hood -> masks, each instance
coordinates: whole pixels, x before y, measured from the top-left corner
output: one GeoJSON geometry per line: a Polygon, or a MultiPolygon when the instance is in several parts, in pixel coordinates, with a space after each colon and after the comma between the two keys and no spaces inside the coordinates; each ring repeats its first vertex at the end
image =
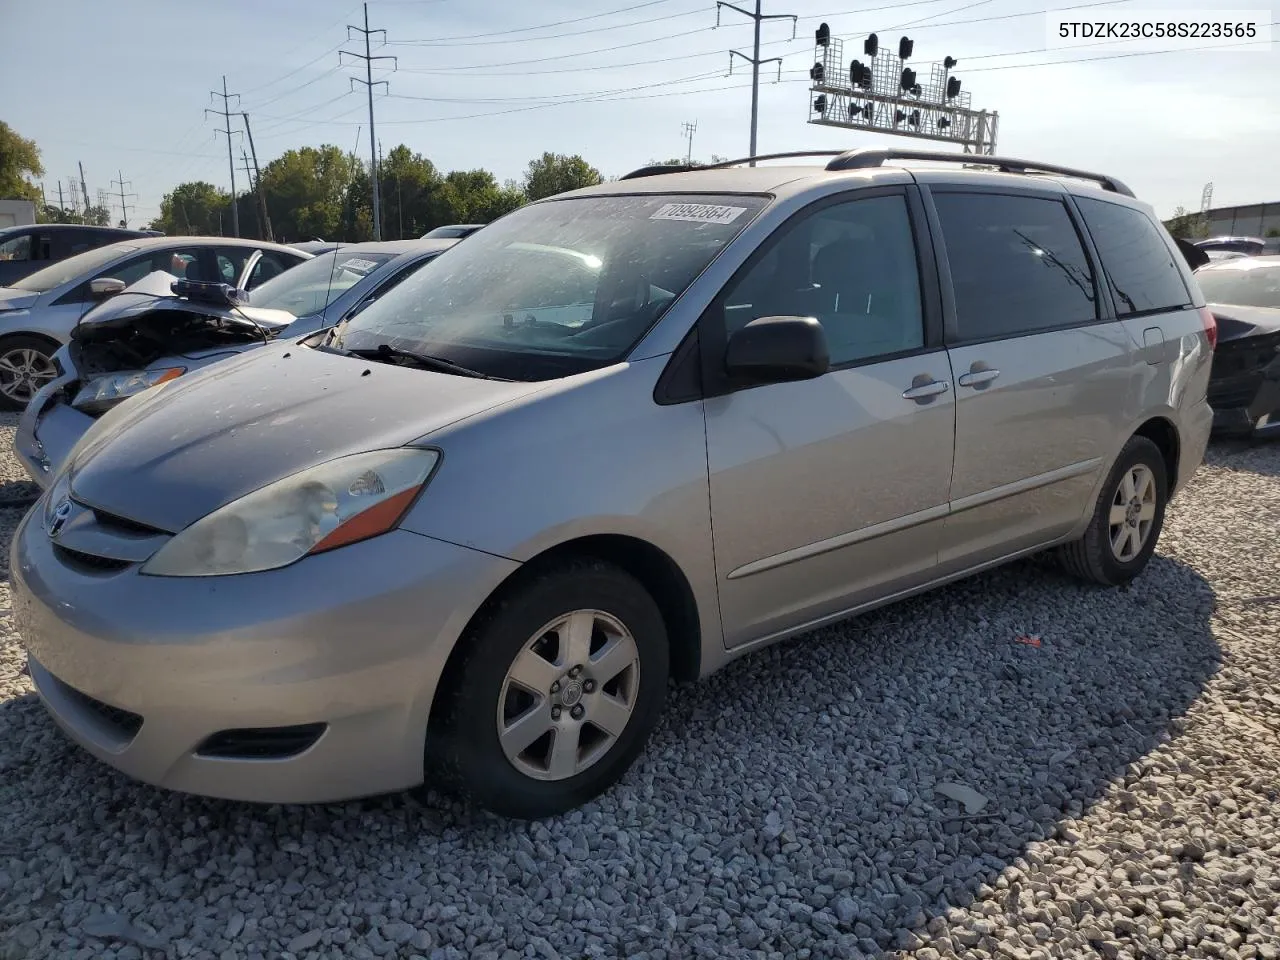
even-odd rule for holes
{"type": "Polygon", "coordinates": [[[134,323],[149,313],[175,310],[195,315],[218,318],[234,324],[250,327],[260,325],[274,331],[290,324],[296,318],[287,311],[243,306],[233,308],[218,304],[190,300],[174,295],[170,285],[179,278],[165,271],[156,271],[140,279],[115,296],[91,309],[80,319],[73,337],[80,339],[89,339],[94,331],[111,329],[117,326],[134,323]]]}
{"type": "Polygon", "coordinates": [[[1219,343],[1253,336],[1280,332],[1280,308],[1209,303],[1208,308],[1217,320],[1219,343]]]}
{"type": "Polygon", "coordinates": [[[362,360],[285,343],[213,365],[124,403],[97,422],[72,454],[71,483],[76,497],[96,507],[174,533],[215,509],[269,483],[336,457],[370,450],[402,446],[457,421],[537,391],[546,384],[481,380],[362,360]]]}
{"type": "Polygon", "coordinates": [[[33,306],[40,294],[29,291],[6,287],[0,287],[0,313],[13,310],[28,308],[33,306]]]}

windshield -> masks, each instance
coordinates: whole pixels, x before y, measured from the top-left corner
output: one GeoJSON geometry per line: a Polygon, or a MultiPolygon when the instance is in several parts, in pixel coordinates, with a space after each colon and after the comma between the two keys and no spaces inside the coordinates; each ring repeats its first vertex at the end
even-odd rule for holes
{"type": "Polygon", "coordinates": [[[1245,306],[1280,308],[1280,262],[1274,263],[1254,261],[1247,264],[1233,264],[1229,267],[1201,270],[1196,277],[1207,302],[1245,306]]]}
{"type": "Polygon", "coordinates": [[[338,249],[336,257],[332,251],[304,262],[262,284],[250,294],[251,306],[288,311],[296,317],[304,317],[321,312],[344,292],[352,287],[394,256],[389,253],[353,253],[338,249]]]}
{"type": "Polygon", "coordinates": [[[122,255],[139,249],[136,245],[127,243],[115,243],[93,249],[54,263],[15,282],[11,286],[16,289],[39,293],[43,293],[76,279],[92,273],[122,255]]]}
{"type": "Polygon", "coordinates": [[[530,205],[502,218],[451,249],[332,332],[329,345],[356,350],[372,349],[382,344],[452,362],[490,376],[529,381],[552,379],[615,363],[622,359],[686,288],[768,202],[763,197],[738,195],[644,195],[582,197],[530,205]]]}

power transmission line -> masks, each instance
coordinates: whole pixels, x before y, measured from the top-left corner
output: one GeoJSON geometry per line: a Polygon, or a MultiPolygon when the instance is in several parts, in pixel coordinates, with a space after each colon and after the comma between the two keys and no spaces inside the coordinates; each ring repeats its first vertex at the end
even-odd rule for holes
{"type": "Polygon", "coordinates": [[[437,38],[438,42],[475,39],[507,35],[513,33],[530,32],[570,24],[574,24],[668,3],[675,0],[650,0],[646,2],[577,18],[552,22],[533,26],[477,34],[459,35],[437,38]]]}
{"type": "Polygon", "coordinates": [[[697,127],[697,120],[690,122],[686,122],[682,124],[682,129],[688,141],[688,148],[686,154],[686,165],[691,163],[693,137],[697,127]]]}
{"type": "Polygon", "coordinates": [[[111,181],[112,185],[119,187],[119,193],[121,209],[121,227],[128,228],[128,210],[134,209],[133,205],[126,205],[126,197],[139,198],[137,193],[125,193],[125,186],[132,186],[132,181],[126,181],[123,177],[122,171],[118,170],[118,179],[111,181]]]}
{"type": "Polygon", "coordinates": [[[752,88],[750,126],[750,156],[754,157],[757,153],[757,140],[759,85],[759,69],[762,63],[777,62],[781,70],[781,57],[760,60],[760,31],[762,22],[768,20],[789,19],[793,21],[793,40],[798,19],[797,15],[781,14],[766,15],[761,13],[761,0],[755,0],[754,14],[725,0],[717,0],[716,9],[718,27],[721,9],[726,7],[753,20],[754,45],[752,58],[736,50],[730,50],[730,73],[732,73],[733,56],[740,57],[752,65],[752,88]]]}
{"type": "Polygon", "coordinates": [[[584,35],[629,28],[658,22],[662,22],[706,13],[705,8],[692,10],[617,24],[570,31],[541,37],[512,38],[493,40],[459,41],[417,40],[394,41],[391,45],[409,45],[421,47],[448,47],[485,46],[518,43],[533,43],[564,39],[584,35]]]}
{"type": "Polygon", "coordinates": [[[365,51],[363,55],[343,49],[339,51],[341,64],[341,55],[346,54],[365,62],[367,76],[364,80],[354,77],[350,78],[351,84],[360,83],[367,88],[370,133],[371,171],[374,240],[381,240],[381,221],[378,176],[378,162],[374,121],[373,88],[377,85],[385,86],[389,93],[389,84],[386,80],[372,81],[372,64],[378,60],[393,60],[393,67],[398,66],[397,57],[387,55],[375,56],[371,54],[370,36],[375,33],[381,33],[386,43],[386,31],[380,28],[370,29],[368,19],[368,4],[364,2],[364,28],[348,24],[348,40],[353,30],[364,37],[365,51]]]}
{"type": "Polygon", "coordinates": [[[215,132],[225,133],[227,140],[228,158],[231,182],[231,196],[232,230],[235,237],[240,237],[238,211],[236,200],[235,168],[231,140],[233,133],[239,135],[240,131],[231,130],[229,103],[232,98],[239,100],[239,94],[228,94],[226,87],[226,75],[222,76],[223,86],[221,93],[217,91],[211,91],[211,98],[220,96],[223,100],[223,107],[221,111],[209,108],[204,109],[206,116],[210,113],[222,113],[226,127],[215,132]]]}

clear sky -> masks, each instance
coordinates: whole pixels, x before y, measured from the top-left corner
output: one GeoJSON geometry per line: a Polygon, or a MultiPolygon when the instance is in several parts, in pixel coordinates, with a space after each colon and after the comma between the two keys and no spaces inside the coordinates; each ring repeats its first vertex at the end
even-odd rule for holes
{"type": "MultiPolygon", "coordinates": [[[[912,36],[919,65],[951,55],[974,105],[1000,111],[999,152],[1106,171],[1127,182],[1165,216],[1177,205],[1198,208],[1204,183],[1214,181],[1214,206],[1280,200],[1280,46],[1120,57],[1105,47],[1047,53],[1044,0],[765,0],[764,12],[800,15],[795,41],[789,20],[764,24],[762,56],[783,56],[783,83],[774,83],[777,67],[763,68],[759,150],[826,149],[895,142],[883,135],[806,124],[814,29],[825,20],[852,56],[872,30],[893,47],[902,33],[912,36]]],[[[391,92],[376,99],[377,131],[385,152],[401,141],[447,169],[485,167],[502,179],[519,177],[529,160],[542,152],[580,153],[607,176],[686,151],[681,124],[695,120],[694,155],[744,156],[748,148],[749,72],[739,60],[728,75],[730,46],[750,52],[750,22],[726,10],[717,29],[714,0],[551,0],[537,4],[498,0],[376,0],[368,5],[371,26],[386,28],[388,44],[373,52],[398,56],[398,71],[380,61],[391,92]]],[[[353,0],[227,0],[195,5],[147,0],[0,0],[0,54],[8,80],[1,117],[42,148],[50,202],[82,160],[92,197],[120,174],[131,183],[131,225],[156,216],[163,193],[182,180],[230,181],[225,141],[203,114],[223,76],[250,116],[260,164],[291,147],[332,143],[368,155],[368,122],[363,90],[348,83],[364,66],[339,57],[350,23],[359,23],[363,11],[353,0]]],[[[1091,11],[1258,9],[1272,21],[1280,18],[1261,0],[1117,0],[1091,11]]],[[[1089,1],[1059,0],[1055,9],[1089,1]]]]}

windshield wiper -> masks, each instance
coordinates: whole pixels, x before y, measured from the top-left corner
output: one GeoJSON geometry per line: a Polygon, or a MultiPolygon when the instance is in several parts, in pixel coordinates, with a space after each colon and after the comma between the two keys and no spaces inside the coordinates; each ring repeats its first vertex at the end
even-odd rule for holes
{"type": "Polygon", "coordinates": [[[387,343],[382,343],[373,348],[347,348],[346,352],[359,357],[387,362],[394,360],[404,360],[430,370],[480,379],[507,381],[507,378],[497,377],[469,368],[446,359],[393,347],[387,343]]]}

